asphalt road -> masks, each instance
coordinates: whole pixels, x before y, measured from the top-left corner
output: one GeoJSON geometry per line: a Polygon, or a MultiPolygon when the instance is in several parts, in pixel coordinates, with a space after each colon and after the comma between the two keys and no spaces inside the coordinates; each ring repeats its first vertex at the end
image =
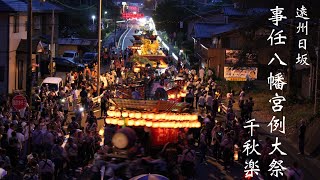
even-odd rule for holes
{"type": "MultiPolygon", "coordinates": [[[[225,179],[242,179],[243,173],[243,167],[236,162],[235,164],[228,169],[225,169],[222,162],[215,159],[210,156],[206,156],[207,162],[205,163],[201,163],[197,159],[196,166],[196,170],[195,179],[202,180],[213,180],[218,179],[216,180],[225,179]]],[[[135,34],[135,30],[139,28],[139,24],[135,23],[128,24],[128,29],[122,36],[119,40],[120,42],[119,46],[122,50],[127,48],[127,47],[132,45],[131,39],[134,39],[132,35],[135,34]]],[[[98,130],[104,127],[104,119],[101,115],[100,108],[96,108],[94,111],[95,116],[98,118],[98,130]]],[[[218,115],[216,121],[225,121],[225,115],[218,115]]],[[[86,113],[84,113],[84,118],[82,119],[81,126],[85,128],[86,113]]],[[[65,72],[57,72],[57,76],[60,77],[65,78],[65,72]]],[[[71,121],[71,117],[74,116],[74,112],[69,112],[68,119],[69,123],[71,121]]],[[[108,69],[106,65],[102,65],[101,72],[106,72],[108,69]]]]}

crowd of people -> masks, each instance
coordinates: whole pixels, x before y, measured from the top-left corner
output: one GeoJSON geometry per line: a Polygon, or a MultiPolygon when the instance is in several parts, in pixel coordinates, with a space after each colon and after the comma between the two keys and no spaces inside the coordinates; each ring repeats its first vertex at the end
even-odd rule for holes
{"type": "MultiPolygon", "coordinates": [[[[113,151],[111,139],[119,127],[105,124],[103,135],[99,134],[98,119],[93,112],[95,105],[91,98],[98,96],[98,88],[102,94],[100,103],[101,117],[105,117],[109,106],[109,99],[113,97],[121,97],[117,90],[117,86],[128,84],[128,74],[133,72],[132,66],[126,66],[126,58],[132,54],[127,50],[116,55],[112,52],[105,58],[105,62],[111,69],[102,75],[101,87],[96,87],[97,81],[97,70],[95,64],[91,69],[87,67],[81,72],[72,71],[66,74],[66,85],[57,91],[43,86],[35,89],[32,99],[32,105],[21,111],[15,111],[11,104],[10,96],[2,96],[0,100],[0,179],[67,179],[71,178],[86,179],[98,179],[102,176],[106,179],[127,179],[141,174],[148,173],[162,174],[170,179],[196,179],[196,166],[200,163],[207,164],[207,154],[218,160],[223,160],[223,165],[229,169],[237,159],[243,166],[248,158],[260,161],[261,174],[267,177],[268,166],[272,160],[279,158],[279,154],[269,155],[272,149],[272,139],[266,138],[262,144],[256,131],[251,138],[248,129],[243,128],[246,122],[251,119],[254,106],[254,100],[247,96],[244,89],[237,92],[232,90],[228,93],[224,92],[214,76],[214,72],[210,69],[191,70],[178,63],[178,65],[170,64],[169,68],[162,74],[147,69],[140,73],[140,79],[146,78],[149,85],[159,81],[161,86],[165,86],[163,82],[166,79],[173,79],[177,77],[182,77],[186,83],[187,91],[184,101],[190,104],[188,112],[198,112],[202,127],[197,129],[180,129],[179,134],[179,139],[177,143],[169,143],[159,151],[150,150],[147,142],[142,137],[129,149],[127,158],[115,158],[109,155],[113,151]],[[261,152],[261,156],[247,155],[243,148],[245,143],[254,138],[259,145],[257,150],[261,152]],[[240,116],[235,109],[236,103],[240,108],[240,116]],[[226,101],[227,106],[222,106],[222,101],[226,101]],[[234,153],[238,153],[238,158],[234,159],[234,153]],[[225,114],[222,109],[226,109],[225,114]]],[[[132,99],[144,99],[136,89],[132,93],[132,99]]]]}

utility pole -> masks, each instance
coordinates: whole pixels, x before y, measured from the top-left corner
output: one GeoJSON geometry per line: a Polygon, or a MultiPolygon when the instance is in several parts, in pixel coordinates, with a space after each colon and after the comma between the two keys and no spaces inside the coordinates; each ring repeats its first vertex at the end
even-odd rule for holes
{"type": "Polygon", "coordinates": [[[27,33],[27,77],[26,90],[26,94],[28,97],[29,108],[31,105],[32,101],[31,101],[33,81],[32,72],[32,23],[33,25],[32,18],[32,0],[28,0],[28,12],[27,33]]]}
{"type": "Polygon", "coordinates": [[[26,93],[29,106],[29,117],[28,115],[29,129],[28,147],[28,151],[31,152],[31,124],[30,118],[31,120],[32,95],[32,88],[33,84],[32,69],[32,28],[33,30],[32,23],[33,25],[32,18],[32,0],[28,0],[28,12],[27,31],[27,74],[26,93]]]}
{"type": "Polygon", "coordinates": [[[97,93],[99,97],[100,94],[100,71],[101,55],[101,14],[102,4],[102,0],[99,0],[99,5],[98,22],[98,57],[97,72],[98,70],[97,79],[97,93]]]}
{"type": "Polygon", "coordinates": [[[52,10],[52,24],[51,29],[52,27],[51,34],[51,38],[50,53],[50,76],[53,77],[53,58],[54,52],[53,54],[54,49],[53,51],[54,47],[54,31],[55,25],[54,27],[55,21],[54,14],[54,10],[52,10]]]}

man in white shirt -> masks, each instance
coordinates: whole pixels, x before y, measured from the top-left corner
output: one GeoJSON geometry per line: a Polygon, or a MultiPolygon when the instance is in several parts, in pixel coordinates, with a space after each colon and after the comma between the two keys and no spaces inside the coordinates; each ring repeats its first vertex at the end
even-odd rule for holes
{"type": "Polygon", "coordinates": [[[202,67],[199,71],[199,76],[201,79],[201,84],[203,82],[204,78],[205,72],[203,68],[202,67]]]}

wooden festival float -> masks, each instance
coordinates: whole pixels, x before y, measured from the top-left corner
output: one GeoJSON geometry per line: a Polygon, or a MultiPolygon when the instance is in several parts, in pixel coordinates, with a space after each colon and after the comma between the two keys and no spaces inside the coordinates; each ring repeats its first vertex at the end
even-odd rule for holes
{"type": "MultiPolygon", "coordinates": [[[[174,143],[178,142],[178,135],[179,129],[184,128],[197,128],[201,127],[201,123],[198,120],[198,114],[183,113],[188,104],[183,102],[179,103],[173,101],[151,100],[144,100],[122,99],[112,99],[113,106],[107,112],[108,115],[105,119],[106,124],[119,126],[120,127],[130,127],[134,129],[138,128],[142,129],[146,132],[150,132],[151,147],[158,147],[164,145],[169,142],[174,143]]],[[[120,145],[114,144],[116,146],[123,148],[128,144],[128,138],[126,139],[124,135],[119,142],[119,138],[117,141],[120,145]],[[126,141],[125,145],[121,144],[126,141]]]]}

